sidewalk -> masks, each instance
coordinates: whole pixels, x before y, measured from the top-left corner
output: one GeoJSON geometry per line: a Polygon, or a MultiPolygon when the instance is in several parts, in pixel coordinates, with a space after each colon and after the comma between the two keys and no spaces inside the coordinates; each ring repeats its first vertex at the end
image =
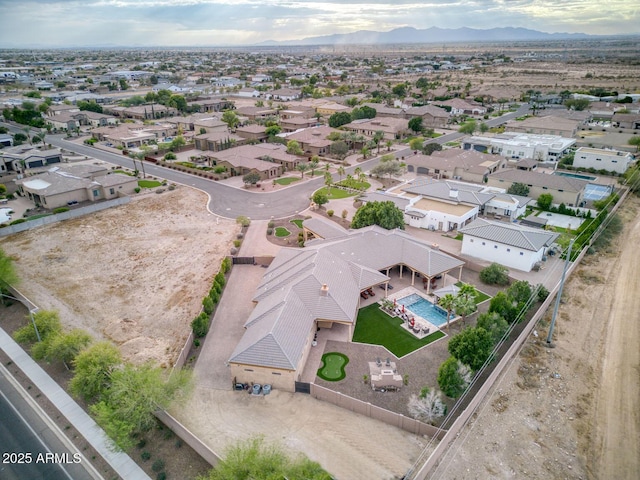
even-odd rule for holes
{"type": "Polygon", "coordinates": [[[0,328],[0,348],[10,357],[13,362],[57,408],[88,442],[122,478],[129,480],[150,480],[149,476],[124,452],[114,452],[112,442],[105,433],[87,413],[4,331],[0,328]]]}

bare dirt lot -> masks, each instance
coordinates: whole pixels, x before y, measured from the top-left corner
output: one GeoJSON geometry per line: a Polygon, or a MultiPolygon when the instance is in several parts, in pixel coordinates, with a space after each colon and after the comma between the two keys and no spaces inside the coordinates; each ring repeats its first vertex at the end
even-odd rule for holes
{"type": "Polygon", "coordinates": [[[196,190],[181,188],[173,191],[137,197],[129,204],[87,216],[21,233],[2,240],[0,246],[13,257],[21,280],[20,290],[40,308],[58,310],[66,328],[82,328],[97,338],[109,339],[119,345],[125,358],[138,363],[150,360],[159,365],[170,367],[180,352],[189,333],[191,320],[200,311],[202,299],[208,291],[210,284],[239,229],[235,222],[215,217],[206,210],[207,195],[196,190]]]}
{"type": "Polygon", "coordinates": [[[640,468],[640,417],[638,413],[638,400],[640,396],[640,314],[639,282],[637,273],[640,262],[636,249],[640,238],[640,200],[632,195],[618,213],[625,223],[624,231],[606,251],[586,257],[566,286],[556,325],[553,349],[545,348],[548,323],[540,329],[538,337],[532,336],[473,420],[462,432],[432,478],[445,479],[476,479],[515,478],[636,479],[640,468]]]}

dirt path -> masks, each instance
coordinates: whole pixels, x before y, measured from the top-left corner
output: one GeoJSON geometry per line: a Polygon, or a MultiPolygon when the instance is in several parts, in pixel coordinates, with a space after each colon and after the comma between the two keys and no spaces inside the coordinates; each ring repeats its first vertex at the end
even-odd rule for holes
{"type": "Polygon", "coordinates": [[[586,257],[566,285],[554,335],[555,349],[544,348],[551,311],[537,334],[532,336],[469,424],[461,433],[431,479],[546,479],[551,478],[584,479],[636,479],[640,466],[640,424],[638,410],[640,395],[640,313],[637,246],[640,242],[640,199],[631,196],[618,213],[625,224],[623,232],[606,251],[586,257]]]}
{"type": "Polygon", "coordinates": [[[618,261],[619,273],[617,280],[611,285],[614,290],[614,295],[609,317],[602,367],[600,386],[595,395],[595,415],[596,421],[593,442],[593,455],[589,464],[596,478],[607,479],[611,478],[622,479],[636,478],[640,471],[640,414],[638,408],[640,393],[640,299],[638,293],[640,289],[640,258],[637,251],[637,246],[640,242],[640,217],[636,217],[635,221],[625,230],[624,247],[618,261]]]}

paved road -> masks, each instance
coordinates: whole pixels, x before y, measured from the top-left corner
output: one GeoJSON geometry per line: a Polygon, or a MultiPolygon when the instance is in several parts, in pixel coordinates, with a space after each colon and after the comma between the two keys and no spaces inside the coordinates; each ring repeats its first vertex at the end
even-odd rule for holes
{"type": "MultiPolygon", "coordinates": [[[[191,186],[209,194],[209,210],[218,215],[232,219],[242,215],[258,220],[289,217],[307,209],[310,197],[314,191],[324,185],[324,179],[320,177],[273,192],[265,193],[252,192],[169,169],[145,162],[145,174],[167,179],[168,181],[191,186]]],[[[108,152],[66,140],[60,135],[47,135],[46,142],[78,154],[91,157],[124,167],[133,168],[132,160],[125,156],[108,152]]],[[[525,104],[516,111],[484,122],[491,127],[499,125],[511,119],[524,114],[529,110],[529,106],[525,104]]],[[[442,144],[462,138],[465,134],[454,132],[425,142],[430,143],[434,142],[442,144]]],[[[378,156],[357,165],[364,171],[371,169],[380,161],[378,156]]],[[[411,152],[408,148],[394,152],[396,157],[409,156],[411,152]]],[[[4,123],[12,132],[23,132],[22,128],[4,123]]],[[[347,173],[353,173],[356,165],[345,169],[347,173]]]]}
{"type": "Polygon", "coordinates": [[[6,369],[2,368],[0,372],[0,437],[0,452],[3,456],[0,460],[0,478],[8,480],[40,479],[53,480],[78,480],[92,478],[82,466],[82,462],[88,462],[83,458],[78,458],[79,464],[74,464],[74,454],[78,454],[77,450],[71,451],[63,444],[49,427],[22,397],[6,377],[6,369]],[[57,458],[71,463],[56,463],[52,457],[47,460],[47,455],[52,453],[59,455],[66,454],[64,458],[57,458]]]}

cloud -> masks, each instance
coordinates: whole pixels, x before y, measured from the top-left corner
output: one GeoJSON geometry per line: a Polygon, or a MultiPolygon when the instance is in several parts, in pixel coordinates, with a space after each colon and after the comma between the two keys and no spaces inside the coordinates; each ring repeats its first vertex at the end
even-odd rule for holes
{"type": "Polygon", "coordinates": [[[638,33],[640,13],[635,0],[484,0],[429,0],[425,3],[417,0],[138,0],[23,0],[19,2],[0,0],[0,30],[5,44],[17,45],[34,43],[53,46],[110,44],[129,45],[209,45],[253,43],[269,39],[288,40],[335,33],[345,33],[361,30],[386,31],[397,27],[488,28],[509,26],[530,28],[548,32],[556,31],[607,34],[638,33]]]}

